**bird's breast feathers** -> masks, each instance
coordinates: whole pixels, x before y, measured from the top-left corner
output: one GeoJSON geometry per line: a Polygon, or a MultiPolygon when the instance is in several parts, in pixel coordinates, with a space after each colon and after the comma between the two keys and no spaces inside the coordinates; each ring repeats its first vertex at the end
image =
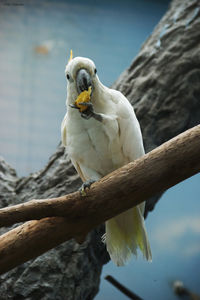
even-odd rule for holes
{"type": "MultiPolygon", "coordinates": [[[[67,123],[67,147],[69,155],[73,161],[79,162],[79,165],[84,165],[97,171],[102,176],[110,172],[118,167],[118,165],[115,165],[115,158],[113,155],[113,149],[119,150],[119,145],[118,124],[117,120],[113,118],[110,122],[109,128],[102,123],[97,121],[93,119],[86,120],[81,118],[79,112],[75,111],[76,115],[74,115],[72,120],[67,123]]],[[[120,156],[120,153],[117,154],[120,156]]],[[[123,160],[123,156],[121,159],[123,160]]]]}
{"type": "Polygon", "coordinates": [[[86,120],[82,118],[79,111],[69,107],[63,128],[67,128],[67,146],[69,155],[73,162],[77,162],[81,166],[85,166],[96,171],[100,177],[118,168],[143,154],[143,148],[140,130],[138,123],[133,110],[127,99],[119,92],[109,89],[106,98],[105,95],[101,95],[100,101],[94,101],[94,110],[102,114],[103,118],[102,123],[92,118],[86,120]],[[121,100],[120,97],[124,97],[121,100]]]}

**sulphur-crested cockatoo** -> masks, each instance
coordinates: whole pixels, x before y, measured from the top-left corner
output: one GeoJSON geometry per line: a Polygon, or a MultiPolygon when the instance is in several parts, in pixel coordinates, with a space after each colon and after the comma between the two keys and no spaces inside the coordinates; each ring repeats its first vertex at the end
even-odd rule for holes
{"type": "MultiPolygon", "coordinates": [[[[65,72],[67,79],[67,112],[63,120],[61,127],[62,142],[64,146],[67,146],[68,152],[72,162],[83,182],[96,181],[107,174],[120,167],[142,156],[144,152],[142,137],[140,127],[131,104],[121,92],[108,88],[101,83],[97,75],[97,71],[94,62],[88,58],[76,57],[69,61],[66,67],[65,72]],[[87,91],[90,86],[92,90],[90,101],[84,105],[88,108],[81,112],[74,104],[77,98],[83,91],[87,91]]],[[[111,219],[106,222],[106,232],[103,238],[112,261],[119,266],[124,265],[130,258],[132,254],[137,255],[137,248],[140,248],[144,256],[147,260],[151,260],[151,251],[145,227],[143,215],[144,211],[144,203],[143,203],[111,219]]]]}

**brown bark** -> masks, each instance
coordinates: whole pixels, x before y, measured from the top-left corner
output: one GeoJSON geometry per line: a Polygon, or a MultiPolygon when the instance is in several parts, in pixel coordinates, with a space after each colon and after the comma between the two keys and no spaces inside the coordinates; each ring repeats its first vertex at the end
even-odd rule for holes
{"type": "Polygon", "coordinates": [[[200,124],[169,141],[137,160],[123,167],[108,175],[97,183],[88,191],[86,197],[81,196],[79,192],[52,199],[33,200],[25,203],[0,209],[0,227],[12,225],[16,223],[32,220],[37,220],[48,217],[64,217],[76,224],[79,221],[83,223],[82,230],[85,224],[89,222],[89,227],[93,227],[133,206],[135,206],[151,196],[164,190],[191,176],[200,171],[200,124]],[[91,223],[95,212],[95,224],[91,223]],[[105,212],[104,208],[109,210],[105,212]]]}
{"type": "Polygon", "coordinates": [[[0,221],[9,224],[18,221],[49,216],[65,216],[65,218],[61,217],[48,218],[37,221],[28,222],[14,229],[0,237],[0,274],[9,270],[17,265],[37,256],[65,241],[73,237],[79,238],[86,236],[87,233],[98,225],[147,199],[156,193],[160,192],[197,173],[200,171],[200,125],[183,133],[150,152],[139,159],[109,174],[93,185],[84,197],[78,192],[55,199],[31,201],[25,204],[0,210],[0,221]]]}

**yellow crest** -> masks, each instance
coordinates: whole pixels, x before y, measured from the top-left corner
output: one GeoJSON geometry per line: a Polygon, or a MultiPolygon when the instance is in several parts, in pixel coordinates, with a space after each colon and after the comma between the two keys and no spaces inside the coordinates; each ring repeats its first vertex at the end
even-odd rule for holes
{"type": "Polygon", "coordinates": [[[73,52],[71,48],[70,53],[70,57],[68,61],[68,64],[73,58],[73,52]]]}

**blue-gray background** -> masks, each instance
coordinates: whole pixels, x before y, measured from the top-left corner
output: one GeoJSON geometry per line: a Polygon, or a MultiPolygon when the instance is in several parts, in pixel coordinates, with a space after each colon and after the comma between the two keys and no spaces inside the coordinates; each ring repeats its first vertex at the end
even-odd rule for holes
{"type": "MultiPolygon", "coordinates": [[[[20,176],[39,170],[47,162],[48,158],[54,151],[60,140],[60,124],[65,113],[66,83],[64,72],[65,65],[69,57],[70,49],[73,49],[75,56],[87,56],[95,61],[100,79],[105,85],[110,86],[125,68],[129,66],[132,60],[137,54],[142,44],[149,35],[167,9],[169,1],[138,0],[108,1],[104,0],[98,1],[87,0],[83,1],[42,1],[0,0],[0,153],[17,171],[20,176]]],[[[145,299],[176,299],[172,291],[171,284],[174,279],[183,280],[185,284],[193,290],[200,293],[200,204],[198,195],[200,175],[197,175],[169,190],[163,197],[152,214],[147,218],[147,224],[153,255],[153,263],[146,263],[139,257],[127,266],[119,269],[111,263],[107,264],[103,270],[100,291],[95,300],[101,300],[127,299],[104,279],[105,274],[110,274],[145,299]]]]}

